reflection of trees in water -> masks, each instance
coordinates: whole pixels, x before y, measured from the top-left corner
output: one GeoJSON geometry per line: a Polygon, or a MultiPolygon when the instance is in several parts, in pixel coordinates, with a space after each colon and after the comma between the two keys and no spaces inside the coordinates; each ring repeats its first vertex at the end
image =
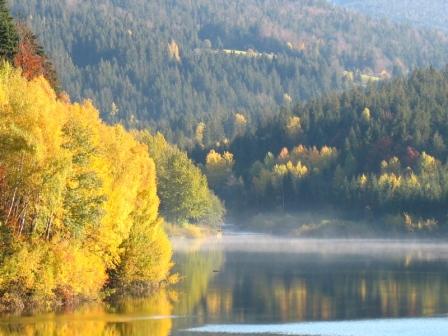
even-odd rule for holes
{"type": "Polygon", "coordinates": [[[95,336],[115,336],[124,335],[137,336],[141,335],[164,336],[169,336],[172,326],[172,320],[169,318],[172,312],[172,303],[171,294],[167,291],[163,290],[148,298],[140,299],[125,299],[117,303],[113,312],[105,305],[101,304],[95,305],[91,305],[78,309],[72,313],[67,313],[59,317],[54,314],[50,314],[27,318],[18,319],[19,324],[14,324],[14,319],[9,320],[10,324],[0,324],[0,336],[22,335],[45,336],[49,335],[60,336],[84,335],[95,336]],[[150,317],[158,317],[160,318],[148,319],[150,317]]]}
{"type": "Polygon", "coordinates": [[[222,251],[193,251],[176,255],[175,259],[177,266],[176,271],[184,278],[178,286],[179,298],[175,305],[175,314],[181,316],[194,314],[200,317],[205,315],[205,312],[201,310],[201,301],[209,298],[209,285],[212,278],[222,267],[224,263],[224,255],[222,251]]]}
{"type": "Polygon", "coordinates": [[[171,317],[173,308],[172,303],[177,295],[175,292],[164,290],[148,298],[136,299],[132,299],[130,298],[122,300],[116,307],[118,313],[122,314],[132,323],[118,323],[114,324],[114,335],[118,335],[145,336],[149,335],[160,336],[169,336],[172,326],[172,321],[171,317]],[[151,317],[154,319],[141,319],[141,317],[151,317]]]}
{"type": "Polygon", "coordinates": [[[318,257],[300,260],[301,256],[297,256],[291,259],[261,255],[240,255],[236,254],[227,256],[226,268],[233,271],[222,273],[214,287],[208,291],[203,310],[208,312],[210,321],[217,315],[221,321],[244,322],[256,322],[268,319],[278,321],[317,320],[369,318],[381,317],[429,316],[443,312],[448,309],[448,282],[446,265],[437,262],[411,263],[405,259],[384,261],[375,261],[337,260],[318,257]]]}
{"type": "Polygon", "coordinates": [[[221,269],[224,260],[222,252],[199,252],[193,250],[176,257],[178,265],[177,270],[184,280],[175,288],[168,290],[162,290],[150,297],[137,299],[133,298],[126,298],[107,304],[86,305],[78,308],[73,312],[66,313],[58,317],[55,313],[25,318],[17,318],[17,324],[14,323],[14,318],[8,320],[9,324],[0,324],[0,336],[20,336],[24,335],[43,336],[51,335],[60,336],[82,335],[97,336],[104,335],[109,336],[140,336],[168,336],[172,329],[172,315],[189,315],[206,295],[209,283],[213,276],[215,270],[221,269]]]}
{"type": "Polygon", "coordinates": [[[196,323],[229,322],[238,323],[242,322],[318,320],[375,318],[380,317],[429,316],[448,311],[448,267],[442,262],[401,258],[385,260],[348,257],[317,256],[252,253],[228,253],[225,258],[227,266],[223,270],[224,256],[222,251],[190,251],[176,255],[177,270],[184,280],[172,290],[164,290],[148,298],[126,299],[106,305],[102,304],[85,306],[59,317],[53,314],[19,319],[20,324],[0,324],[0,336],[7,335],[132,335],[168,336],[173,328],[172,315],[180,316],[175,321],[177,327],[188,327],[190,322],[187,317],[192,317],[196,323]]]}
{"type": "Polygon", "coordinates": [[[93,305],[88,307],[83,307],[72,313],[68,313],[60,318],[55,314],[48,314],[27,318],[17,319],[17,325],[14,318],[9,319],[10,324],[0,324],[0,335],[10,336],[14,335],[31,335],[35,336],[58,335],[70,336],[73,335],[104,335],[107,328],[107,323],[106,314],[102,305],[93,305]],[[87,315],[90,319],[84,319],[87,315]]]}

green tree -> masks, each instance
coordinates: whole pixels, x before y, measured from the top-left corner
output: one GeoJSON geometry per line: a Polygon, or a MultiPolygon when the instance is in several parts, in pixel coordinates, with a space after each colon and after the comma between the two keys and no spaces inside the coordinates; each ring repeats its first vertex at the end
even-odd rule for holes
{"type": "Polygon", "coordinates": [[[157,173],[158,192],[161,202],[160,210],[162,214],[168,221],[176,224],[180,224],[184,222],[197,223],[214,226],[222,222],[224,211],[223,206],[219,200],[208,187],[207,179],[198,167],[188,158],[187,154],[167,142],[162,134],[158,133],[154,136],[147,132],[142,132],[137,135],[141,141],[148,145],[149,153],[156,163],[157,173]]]}
{"type": "Polygon", "coordinates": [[[0,57],[9,61],[12,61],[17,50],[18,45],[19,41],[19,37],[13,19],[10,14],[7,3],[7,0],[0,0],[0,57]]]}

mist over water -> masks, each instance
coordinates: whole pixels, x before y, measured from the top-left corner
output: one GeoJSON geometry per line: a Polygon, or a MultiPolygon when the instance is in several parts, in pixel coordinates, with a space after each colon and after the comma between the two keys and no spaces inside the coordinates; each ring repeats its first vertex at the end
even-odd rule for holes
{"type": "Polygon", "coordinates": [[[193,336],[255,335],[360,336],[445,336],[448,327],[448,248],[443,242],[434,240],[412,241],[405,240],[301,239],[242,233],[231,233],[218,238],[200,240],[174,239],[176,272],[181,276],[182,281],[173,287],[146,298],[125,297],[117,301],[80,307],[73,310],[50,314],[11,317],[0,320],[0,335],[15,335],[30,334],[37,335],[60,334],[69,329],[71,335],[111,335],[193,336]]]}
{"type": "MultiPolygon", "coordinates": [[[[197,326],[179,331],[178,335],[270,335],[387,336],[391,335],[415,336],[419,335],[442,336],[448,328],[448,319],[444,317],[448,311],[448,246],[440,240],[346,239],[298,239],[246,233],[228,235],[221,239],[209,239],[195,244],[194,253],[205,254],[218,250],[224,255],[225,263],[209,285],[204,303],[196,308],[202,318],[195,322],[197,326]]],[[[178,254],[191,253],[192,242],[180,239],[173,243],[178,254]]]]}
{"type": "Polygon", "coordinates": [[[411,257],[422,259],[448,259],[448,244],[440,240],[365,239],[309,239],[281,237],[263,234],[249,233],[233,233],[235,234],[226,235],[222,238],[216,238],[206,239],[199,241],[178,238],[173,240],[174,249],[179,252],[186,252],[194,249],[202,251],[218,250],[226,252],[245,252],[249,253],[298,254],[341,255],[349,255],[387,257],[411,257]]]}

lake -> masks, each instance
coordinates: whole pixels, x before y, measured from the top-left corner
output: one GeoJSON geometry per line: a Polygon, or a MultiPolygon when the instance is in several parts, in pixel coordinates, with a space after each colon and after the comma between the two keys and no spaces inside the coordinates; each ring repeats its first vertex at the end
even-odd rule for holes
{"type": "Polygon", "coordinates": [[[0,321],[0,335],[145,335],[164,336],[275,335],[370,336],[409,335],[446,336],[448,327],[448,245],[430,241],[417,242],[384,240],[309,240],[277,238],[262,235],[234,234],[218,239],[195,241],[178,239],[174,241],[176,270],[182,277],[181,283],[148,298],[129,298],[110,303],[85,305],[76,309],[59,313],[4,317],[0,321]]]}

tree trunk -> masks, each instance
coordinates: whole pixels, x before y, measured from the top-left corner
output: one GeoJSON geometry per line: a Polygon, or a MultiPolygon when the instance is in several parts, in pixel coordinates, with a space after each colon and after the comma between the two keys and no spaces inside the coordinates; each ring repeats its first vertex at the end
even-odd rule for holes
{"type": "Polygon", "coordinates": [[[46,240],[49,240],[50,236],[51,230],[53,219],[53,215],[52,213],[48,221],[46,233],[46,240]]]}

